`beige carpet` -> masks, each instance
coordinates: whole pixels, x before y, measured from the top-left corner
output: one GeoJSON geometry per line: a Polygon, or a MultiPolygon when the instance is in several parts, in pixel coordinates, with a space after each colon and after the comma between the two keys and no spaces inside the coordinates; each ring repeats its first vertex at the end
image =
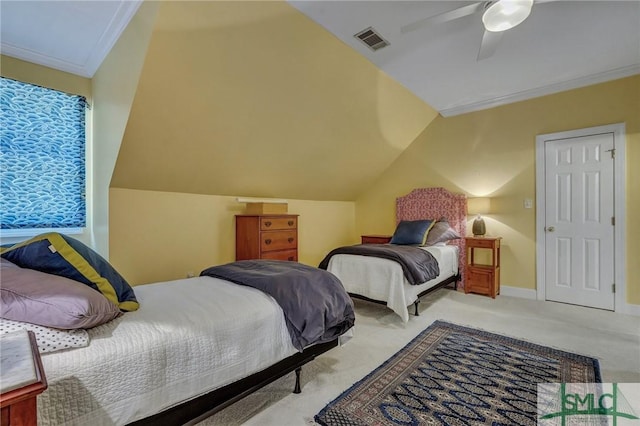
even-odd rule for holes
{"type": "Polygon", "coordinates": [[[292,394],[294,382],[293,373],[277,381],[220,412],[199,423],[200,426],[229,425],[292,426],[313,424],[313,416],[350,386],[365,376],[400,349],[436,319],[485,330],[547,346],[599,358],[603,382],[640,382],[640,318],[570,305],[499,296],[495,299],[443,289],[423,298],[418,317],[410,316],[409,323],[403,324],[398,316],[386,307],[356,300],[356,325],[354,338],[343,347],[335,348],[304,367],[302,373],[302,394],[292,394]]]}

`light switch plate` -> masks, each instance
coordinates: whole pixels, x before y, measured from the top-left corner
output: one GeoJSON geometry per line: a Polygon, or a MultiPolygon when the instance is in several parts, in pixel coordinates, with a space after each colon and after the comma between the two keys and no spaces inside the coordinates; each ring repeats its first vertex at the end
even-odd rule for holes
{"type": "Polygon", "coordinates": [[[531,209],[533,206],[533,201],[534,200],[526,198],[528,199],[524,199],[524,208],[529,209],[531,209]]]}

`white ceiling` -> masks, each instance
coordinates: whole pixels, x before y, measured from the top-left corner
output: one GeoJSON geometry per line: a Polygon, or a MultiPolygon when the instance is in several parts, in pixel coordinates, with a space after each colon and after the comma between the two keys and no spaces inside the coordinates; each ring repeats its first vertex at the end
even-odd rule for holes
{"type": "MultiPolygon", "coordinates": [[[[468,1],[325,1],[292,1],[288,2],[364,56],[445,116],[477,110],[640,73],[640,0],[614,1],[542,1],[535,3],[530,17],[523,23],[505,33],[496,53],[485,60],[476,61],[483,30],[480,14],[402,34],[399,28],[414,21],[472,3],[468,1]],[[391,45],[374,53],[353,36],[372,25],[391,45]]],[[[75,1],[15,1],[1,0],[0,5],[1,28],[0,39],[3,54],[91,78],[98,67],[140,5],[141,0],[75,1]]]]}
{"type": "Polygon", "coordinates": [[[72,1],[22,1],[0,0],[0,50],[2,54],[86,77],[92,77],[136,12],[142,0],[72,1]]]}
{"type": "Polygon", "coordinates": [[[529,17],[520,25],[504,33],[501,43],[493,56],[481,61],[475,61],[484,30],[480,13],[401,35],[400,27],[418,20],[473,3],[469,1],[392,1],[294,1],[293,5],[367,58],[445,116],[476,110],[640,73],[640,1],[572,1],[536,2],[529,17]],[[391,45],[374,52],[354,37],[357,32],[372,25],[391,45]]]}

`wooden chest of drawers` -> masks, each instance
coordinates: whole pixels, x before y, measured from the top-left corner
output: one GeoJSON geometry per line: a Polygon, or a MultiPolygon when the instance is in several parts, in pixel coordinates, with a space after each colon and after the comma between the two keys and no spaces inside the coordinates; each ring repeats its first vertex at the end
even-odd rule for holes
{"type": "Polygon", "coordinates": [[[261,259],[287,260],[298,261],[298,238],[297,233],[298,215],[290,215],[236,215],[236,260],[261,259]]]}

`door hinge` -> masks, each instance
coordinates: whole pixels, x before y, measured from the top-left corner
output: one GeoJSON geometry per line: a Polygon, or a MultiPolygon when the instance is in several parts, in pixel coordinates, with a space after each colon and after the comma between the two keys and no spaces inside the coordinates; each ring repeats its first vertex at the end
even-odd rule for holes
{"type": "Polygon", "coordinates": [[[612,286],[612,293],[615,293],[616,291],[615,283],[613,283],[612,286]]]}
{"type": "Polygon", "coordinates": [[[615,226],[615,217],[611,217],[611,222],[612,226],[615,226]]]}
{"type": "Polygon", "coordinates": [[[604,151],[606,152],[610,152],[611,154],[611,158],[614,159],[615,157],[615,148],[612,149],[604,151]]]}

